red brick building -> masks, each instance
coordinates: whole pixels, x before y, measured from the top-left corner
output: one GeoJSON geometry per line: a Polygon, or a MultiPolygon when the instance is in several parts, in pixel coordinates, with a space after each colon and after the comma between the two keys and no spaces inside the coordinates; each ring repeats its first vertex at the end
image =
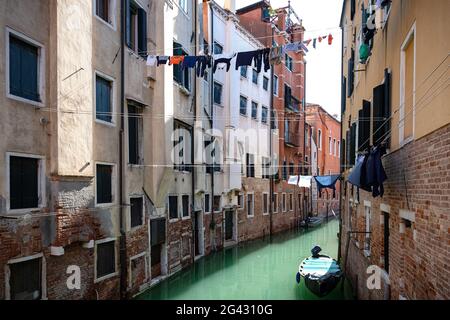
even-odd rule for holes
{"type": "MultiPolygon", "coordinates": [[[[305,53],[301,51],[283,53],[282,63],[274,66],[273,89],[273,110],[275,126],[279,133],[278,153],[279,157],[279,171],[275,179],[273,201],[272,232],[279,232],[296,226],[305,215],[305,205],[308,201],[309,192],[287,183],[290,175],[306,174],[308,169],[305,157],[306,148],[304,136],[305,130],[304,102],[305,84],[305,53]]],[[[236,11],[242,25],[247,29],[267,47],[272,47],[273,42],[280,46],[289,43],[303,41],[304,29],[301,21],[293,22],[294,15],[292,8],[282,8],[275,10],[277,15],[270,24],[263,20],[265,10],[271,6],[268,1],[260,1],[236,11]]]]}
{"type": "MultiPolygon", "coordinates": [[[[341,124],[337,117],[330,114],[320,105],[312,104],[307,104],[306,113],[307,124],[311,127],[312,135],[317,150],[311,151],[317,153],[315,159],[317,159],[315,164],[316,172],[312,172],[313,175],[335,175],[340,173],[341,139],[341,124]]],[[[333,197],[333,191],[324,190],[320,196],[313,194],[314,203],[313,212],[320,215],[326,215],[327,211],[327,204],[329,215],[332,208],[336,213],[339,209],[339,195],[340,187],[337,183],[335,197],[333,197]]]]}

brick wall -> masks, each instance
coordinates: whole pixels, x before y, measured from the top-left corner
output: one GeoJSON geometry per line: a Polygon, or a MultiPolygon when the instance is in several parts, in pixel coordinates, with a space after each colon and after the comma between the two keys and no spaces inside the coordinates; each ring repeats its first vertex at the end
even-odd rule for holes
{"type": "MultiPolygon", "coordinates": [[[[397,299],[401,297],[409,299],[450,299],[450,272],[448,268],[450,261],[450,231],[449,227],[450,217],[450,179],[450,126],[446,126],[419,140],[413,142],[386,156],[383,160],[388,179],[385,185],[385,196],[374,200],[370,194],[360,190],[360,199],[353,215],[352,229],[365,231],[364,201],[369,201],[371,205],[371,257],[364,257],[362,249],[364,234],[356,237],[361,245],[358,249],[352,241],[348,262],[349,267],[348,272],[351,279],[357,279],[358,297],[368,299],[383,296],[369,291],[362,283],[365,278],[364,271],[368,265],[377,265],[384,268],[384,226],[382,217],[381,206],[386,210],[386,205],[390,207],[389,220],[389,272],[391,284],[391,299],[397,299]],[[400,214],[401,209],[412,213],[414,218],[410,227],[400,214]]],[[[348,228],[348,198],[356,199],[356,188],[351,195],[351,187],[347,186],[347,198],[343,203],[344,235],[348,228]]],[[[341,244],[345,247],[345,240],[341,244]]]]}

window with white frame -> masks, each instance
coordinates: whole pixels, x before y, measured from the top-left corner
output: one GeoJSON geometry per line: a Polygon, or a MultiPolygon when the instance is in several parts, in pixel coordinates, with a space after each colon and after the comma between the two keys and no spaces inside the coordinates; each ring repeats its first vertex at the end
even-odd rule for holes
{"type": "Polygon", "coordinates": [[[42,253],[34,256],[10,260],[6,266],[9,275],[8,284],[9,290],[5,292],[8,300],[36,300],[45,299],[45,292],[42,284],[47,280],[42,277],[45,272],[42,259],[43,259],[42,253]]]}
{"type": "Polygon", "coordinates": [[[114,28],[115,26],[115,14],[116,0],[94,0],[95,10],[95,15],[104,22],[114,28]]]}
{"type": "Polygon", "coordinates": [[[96,110],[96,120],[102,122],[109,124],[113,123],[113,96],[114,80],[110,77],[96,72],[96,84],[95,88],[96,110]]]}
{"type": "Polygon", "coordinates": [[[138,196],[140,197],[130,197],[130,224],[131,228],[135,228],[143,225],[144,223],[144,200],[142,196],[138,196]]]}
{"type": "Polygon", "coordinates": [[[12,212],[17,210],[21,211],[25,209],[38,209],[45,206],[45,157],[21,154],[7,153],[8,175],[8,184],[9,192],[8,210],[12,212]]]}
{"type": "Polygon", "coordinates": [[[44,87],[45,81],[45,51],[43,45],[28,37],[11,29],[7,28],[7,48],[6,52],[7,56],[6,71],[7,97],[37,106],[43,106],[45,91],[44,87]]]}
{"type": "Polygon", "coordinates": [[[293,211],[294,210],[294,206],[293,193],[290,193],[289,196],[289,211],[293,211]]]}
{"type": "Polygon", "coordinates": [[[108,164],[96,163],[96,204],[99,205],[111,204],[114,202],[113,195],[113,179],[114,165],[108,164]]]}
{"type": "Polygon", "coordinates": [[[250,193],[248,193],[247,196],[247,216],[252,217],[254,216],[254,194],[250,193]]]}
{"type": "Polygon", "coordinates": [[[283,193],[282,196],[282,210],[283,212],[287,212],[287,197],[286,193],[283,193]]]}
{"type": "Polygon", "coordinates": [[[170,220],[177,219],[179,218],[178,207],[178,196],[174,195],[169,195],[168,198],[168,208],[169,218],[170,220]]]}
{"type": "Polygon", "coordinates": [[[339,140],[337,143],[337,154],[340,159],[341,156],[341,145],[339,140]]]}
{"type": "Polygon", "coordinates": [[[263,214],[268,214],[269,212],[269,194],[267,193],[263,193],[263,214]]]}
{"type": "Polygon", "coordinates": [[[191,146],[191,138],[192,128],[189,126],[175,119],[174,126],[174,134],[173,138],[174,146],[174,167],[176,171],[185,172],[192,172],[191,146]]]}
{"type": "Polygon", "coordinates": [[[333,139],[333,153],[335,157],[337,154],[337,152],[336,147],[337,149],[336,139],[333,139]]]}
{"type": "Polygon", "coordinates": [[[215,55],[219,55],[223,53],[223,46],[217,42],[215,40],[214,42],[214,53],[215,55]]]}
{"type": "Polygon", "coordinates": [[[126,12],[126,43],[128,48],[132,50],[138,54],[143,57],[147,57],[147,12],[142,8],[140,6],[137,1],[131,0],[127,1],[128,7],[125,8],[126,12]]]}
{"type": "Polygon", "coordinates": [[[273,80],[273,94],[274,96],[278,96],[279,88],[279,80],[278,76],[274,75],[273,80]]]}
{"type": "Polygon", "coordinates": [[[273,196],[273,212],[276,213],[277,213],[279,208],[278,193],[274,193],[273,196]]]}
{"type": "Polygon", "coordinates": [[[245,205],[245,197],[243,193],[240,193],[238,196],[238,208],[243,209],[245,205]]]}
{"type": "Polygon", "coordinates": [[[104,239],[96,242],[96,259],[95,278],[97,282],[110,277],[116,275],[117,271],[116,252],[116,243],[115,239],[104,239]]]}
{"type": "Polygon", "coordinates": [[[186,218],[190,216],[190,199],[189,195],[183,195],[182,198],[182,212],[183,218],[186,218]]]}
{"type": "Polygon", "coordinates": [[[221,106],[222,104],[223,86],[223,85],[218,82],[215,81],[214,84],[214,103],[221,106]]]}

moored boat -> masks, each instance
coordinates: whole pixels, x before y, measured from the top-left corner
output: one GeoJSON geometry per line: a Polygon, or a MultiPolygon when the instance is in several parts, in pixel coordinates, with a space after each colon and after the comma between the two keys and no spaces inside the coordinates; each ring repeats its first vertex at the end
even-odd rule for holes
{"type": "Polygon", "coordinates": [[[323,218],[317,217],[308,217],[308,218],[300,223],[301,228],[302,227],[306,227],[311,228],[317,227],[321,225],[323,221],[323,218]]]}
{"type": "Polygon", "coordinates": [[[300,283],[302,276],[305,280],[305,284],[308,289],[316,295],[320,297],[323,297],[330,293],[338,284],[342,276],[342,271],[336,260],[326,255],[320,255],[321,249],[318,245],[311,250],[312,256],[303,260],[299,267],[299,271],[297,274],[297,283],[300,283]]]}

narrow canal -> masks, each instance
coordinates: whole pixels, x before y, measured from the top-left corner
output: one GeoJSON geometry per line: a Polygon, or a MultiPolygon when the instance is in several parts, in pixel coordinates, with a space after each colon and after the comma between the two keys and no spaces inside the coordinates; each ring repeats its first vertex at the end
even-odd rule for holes
{"type": "MultiPolygon", "coordinates": [[[[337,236],[339,225],[338,220],[331,220],[329,223],[308,231],[300,230],[292,231],[274,236],[271,241],[264,239],[244,244],[213,254],[198,261],[191,267],[184,270],[140,295],[137,299],[148,300],[266,300],[313,300],[320,299],[305,288],[304,279],[299,286],[295,281],[300,262],[311,255],[310,250],[316,244],[321,246],[324,253],[336,258],[338,249],[338,240],[337,236]]],[[[351,297],[348,283],[343,288],[340,284],[330,295],[321,299],[345,299],[351,297]]]]}

